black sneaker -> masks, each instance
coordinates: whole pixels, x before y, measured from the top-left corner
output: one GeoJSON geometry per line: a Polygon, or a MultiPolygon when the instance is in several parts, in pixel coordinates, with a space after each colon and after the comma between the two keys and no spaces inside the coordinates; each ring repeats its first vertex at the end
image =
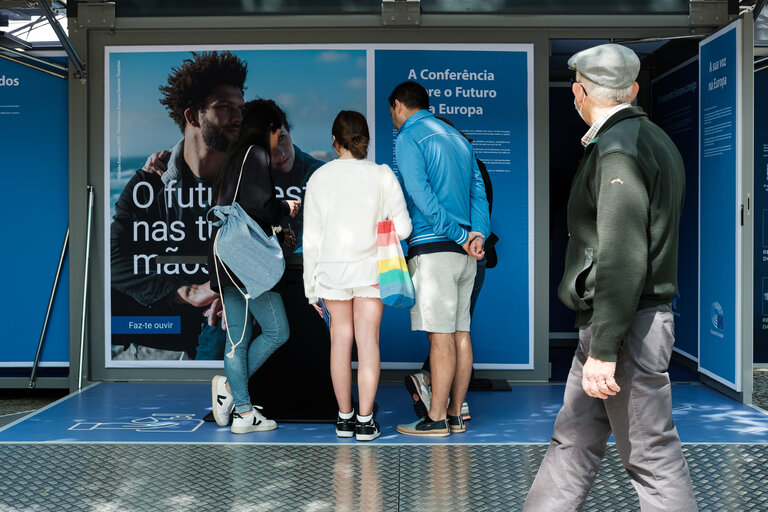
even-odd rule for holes
{"type": "Polygon", "coordinates": [[[461,433],[466,432],[466,426],[464,420],[462,416],[455,416],[447,415],[447,420],[449,428],[451,433],[461,433]]]}
{"type": "Polygon", "coordinates": [[[371,441],[379,437],[381,433],[379,424],[372,418],[369,421],[364,423],[356,422],[354,430],[356,439],[358,441],[371,441]]]}
{"type": "Polygon", "coordinates": [[[353,409],[353,416],[347,419],[341,418],[338,414],[336,421],[336,433],[337,437],[347,438],[354,437],[356,429],[356,425],[355,414],[353,409]]]}
{"type": "Polygon", "coordinates": [[[446,419],[434,421],[431,421],[428,416],[426,416],[412,423],[408,424],[398,425],[397,430],[401,434],[445,437],[450,435],[450,430],[446,419]]]}

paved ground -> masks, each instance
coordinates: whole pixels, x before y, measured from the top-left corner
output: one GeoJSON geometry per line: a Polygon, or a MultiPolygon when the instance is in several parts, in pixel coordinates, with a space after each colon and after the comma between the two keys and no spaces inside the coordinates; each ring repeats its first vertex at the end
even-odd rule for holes
{"type": "Polygon", "coordinates": [[[768,410],[768,368],[764,369],[760,369],[754,370],[753,389],[753,404],[763,409],[768,410]]]}
{"type": "Polygon", "coordinates": [[[63,389],[0,389],[0,427],[16,420],[27,414],[47,405],[67,395],[67,390],[63,389]]]}

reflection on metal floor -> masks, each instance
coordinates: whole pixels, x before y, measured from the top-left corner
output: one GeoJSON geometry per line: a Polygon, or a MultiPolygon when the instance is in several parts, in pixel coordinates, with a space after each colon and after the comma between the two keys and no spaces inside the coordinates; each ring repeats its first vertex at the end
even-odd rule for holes
{"type": "MultiPolygon", "coordinates": [[[[440,510],[493,511],[520,510],[545,451],[563,386],[515,386],[511,392],[480,392],[469,395],[473,417],[467,433],[444,439],[418,439],[394,434],[395,423],[411,420],[412,412],[404,389],[383,387],[378,394],[378,420],[385,426],[382,439],[366,444],[336,439],[331,424],[283,424],[274,432],[236,436],[200,419],[206,412],[208,385],[103,384],[69,397],[0,431],[0,512],[9,511],[153,511],[427,511],[440,510]]],[[[768,415],[737,403],[707,388],[696,386],[674,386],[673,405],[701,512],[768,511],[768,415]]],[[[611,444],[584,510],[605,512],[639,510],[638,500],[611,444]]]]}

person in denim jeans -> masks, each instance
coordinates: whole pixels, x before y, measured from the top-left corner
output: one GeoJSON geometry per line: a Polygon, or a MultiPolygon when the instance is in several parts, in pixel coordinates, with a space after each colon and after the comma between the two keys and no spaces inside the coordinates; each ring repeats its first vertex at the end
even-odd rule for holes
{"type": "MultiPolygon", "coordinates": [[[[238,277],[217,258],[213,254],[213,245],[219,230],[215,227],[210,237],[209,252],[209,269],[212,289],[221,293],[223,301],[224,318],[227,328],[227,342],[224,359],[226,377],[216,375],[212,381],[212,409],[217,425],[224,426],[228,425],[230,412],[234,409],[231,431],[236,434],[276,429],[276,422],[263,416],[251,402],[248,390],[248,380],[272,353],[289,339],[289,328],[282,300],[278,293],[269,290],[256,297],[250,297],[238,277]],[[261,334],[251,341],[254,320],[261,328],[261,334]]],[[[245,107],[239,135],[231,145],[217,176],[214,188],[214,204],[228,205],[235,201],[252,217],[267,234],[272,234],[274,225],[278,225],[285,215],[296,216],[300,202],[277,199],[270,171],[270,150],[277,143],[282,123],[275,109],[269,105],[248,103],[245,107]]]]}

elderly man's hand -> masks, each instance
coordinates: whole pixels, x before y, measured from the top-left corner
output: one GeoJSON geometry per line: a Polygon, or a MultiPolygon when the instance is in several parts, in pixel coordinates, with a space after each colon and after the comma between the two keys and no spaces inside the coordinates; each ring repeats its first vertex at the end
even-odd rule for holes
{"type": "Polygon", "coordinates": [[[589,356],[583,368],[582,386],[587,395],[597,398],[604,399],[614,395],[621,390],[614,378],[616,366],[616,362],[608,362],[599,360],[589,356]]]}

